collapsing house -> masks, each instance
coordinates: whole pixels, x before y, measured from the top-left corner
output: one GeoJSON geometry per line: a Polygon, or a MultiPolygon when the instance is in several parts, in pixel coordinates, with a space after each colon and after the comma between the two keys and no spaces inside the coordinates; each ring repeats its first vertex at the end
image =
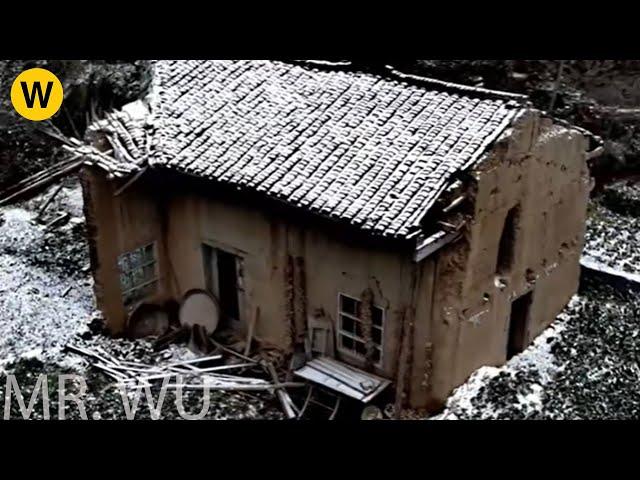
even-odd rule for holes
{"type": "MultiPolygon", "coordinates": [[[[113,333],[127,330],[137,305],[182,301],[188,294],[208,292],[216,301],[216,310],[192,301],[207,331],[254,329],[254,339],[287,352],[303,349],[388,379],[405,395],[406,405],[434,410],[480,365],[500,365],[523,349],[557,316],[577,288],[589,185],[589,133],[552,119],[531,108],[525,97],[404,75],[393,70],[361,71],[343,63],[252,61],[154,61],[148,95],[90,126],[86,145],[75,148],[84,161],[83,183],[97,301],[113,333]]],[[[310,365],[300,371],[311,379],[310,365]]]]}

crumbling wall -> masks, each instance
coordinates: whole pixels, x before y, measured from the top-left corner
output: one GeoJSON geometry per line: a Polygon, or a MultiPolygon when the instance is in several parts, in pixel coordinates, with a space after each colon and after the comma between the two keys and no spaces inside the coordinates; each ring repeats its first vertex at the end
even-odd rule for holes
{"type": "MultiPolygon", "coordinates": [[[[384,349],[381,367],[375,366],[372,371],[389,376],[393,375],[397,367],[397,345],[400,329],[398,319],[410,303],[410,263],[407,256],[381,247],[366,246],[351,239],[348,233],[330,233],[311,222],[296,222],[284,220],[275,213],[263,212],[235,201],[187,194],[172,197],[166,208],[168,223],[167,233],[168,265],[173,271],[164,275],[173,278],[171,289],[177,299],[191,288],[205,288],[205,275],[201,250],[202,242],[240,256],[243,264],[241,324],[246,326],[259,306],[260,316],[254,336],[261,341],[290,352],[305,340],[307,319],[312,315],[333,322],[334,332],[338,329],[338,293],[361,299],[370,291],[373,305],[383,307],[385,314],[384,349]]],[[[348,356],[338,349],[338,357],[355,365],[366,367],[365,360],[348,356]]]]}
{"type": "Polygon", "coordinates": [[[583,241],[585,215],[589,189],[589,176],[585,158],[587,141],[579,132],[552,123],[535,112],[530,111],[519,118],[472,173],[473,179],[467,183],[468,193],[474,200],[473,216],[465,227],[463,238],[440,251],[437,260],[432,323],[432,377],[430,394],[413,397],[414,403],[426,403],[429,396],[433,404],[443,403],[454,387],[464,382],[471,372],[483,365],[500,365],[506,361],[511,302],[531,290],[533,294],[525,335],[527,344],[552,322],[576,290],[579,276],[579,258],[583,241]],[[513,245],[513,262],[504,272],[497,268],[501,236],[507,215],[517,207],[513,245]]]}
{"type": "Polygon", "coordinates": [[[330,234],[318,228],[300,226],[294,228],[302,230],[303,234],[289,236],[288,249],[294,256],[304,258],[306,273],[307,315],[321,316],[333,323],[335,332],[338,328],[338,297],[340,293],[362,300],[383,309],[384,315],[383,352],[381,366],[376,366],[361,358],[355,358],[341,351],[339,342],[336,343],[338,358],[358,366],[389,377],[395,377],[398,360],[398,344],[400,340],[401,322],[407,309],[411,307],[411,284],[412,266],[405,254],[388,249],[361,244],[350,239],[348,233],[342,235],[330,234]]]}
{"type": "Polygon", "coordinates": [[[226,202],[209,199],[195,195],[174,195],[167,206],[168,228],[168,248],[175,296],[178,300],[187,291],[194,288],[206,288],[202,249],[203,243],[238,256],[242,259],[243,266],[242,270],[243,300],[240,305],[240,323],[246,325],[254,314],[255,307],[260,307],[260,318],[256,328],[255,335],[266,342],[278,345],[288,345],[288,333],[285,327],[284,291],[285,287],[284,272],[285,260],[282,227],[277,221],[272,222],[260,212],[226,202]]]}
{"type": "Polygon", "coordinates": [[[107,320],[107,326],[113,334],[122,333],[127,326],[128,313],[123,303],[120,285],[120,274],[117,260],[119,255],[156,241],[157,266],[159,277],[158,287],[155,294],[148,300],[160,303],[170,297],[170,287],[166,283],[166,265],[165,242],[162,233],[162,209],[143,188],[129,188],[120,195],[115,195],[119,185],[107,179],[103,171],[95,168],[86,168],[83,172],[83,191],[88,228],[91,262],[95,283],[96,304],[107,320]]]}

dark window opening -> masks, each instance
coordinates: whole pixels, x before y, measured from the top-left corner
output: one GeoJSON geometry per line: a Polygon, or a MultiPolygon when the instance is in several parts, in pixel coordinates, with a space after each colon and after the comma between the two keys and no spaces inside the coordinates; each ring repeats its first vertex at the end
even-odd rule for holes
{"type": "Polygon", "coordinates": [[[518,226],[520,214],[520,209],[518,205],[509,210],[506,216],[500,239],[498,253],[496,268],[496,273],[501,274],[506,274],[511,270],[515,257],[515,251],[516,233],[518,226]]]}
{"type": "Polygon", "coordinates": [[[533,291],[522,296],[512,302],[507,347],[507,360],[520,353],[525,349],[526,345],[528,321],[533,291]]]}
{"type": "Polygon", "coordinates": [[[234,255],[218,250],[217,252],[218,262],[219,298],[222,315],[233,322],[239,320],[238,284],[236,258],[234,255]]]}
{"type": "Polygon", "coordinates": [[[239,260],[237,256],[216,248],[203,244],[203,258],[206,287],[218,300],[220,309],[221,323],[221,327],[229,327],[236,323],[240,320],[239,303],[239,280],[238,276],[239,260]]]}

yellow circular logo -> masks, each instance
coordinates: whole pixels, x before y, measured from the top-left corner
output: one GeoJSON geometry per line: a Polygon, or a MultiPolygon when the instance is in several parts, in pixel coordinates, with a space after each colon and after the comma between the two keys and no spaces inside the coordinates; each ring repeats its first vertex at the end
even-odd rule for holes
{"type": "Polygon", "coordinates": [[[42,121],[50,118],[60,109],[63,99],[63,89],[60,80],[51,72],[42,68],[32,68],[21,73],[14,81],[11,90],[11,101],[15,109],[20,115],[29,120],[36,121],[42,121]]]}

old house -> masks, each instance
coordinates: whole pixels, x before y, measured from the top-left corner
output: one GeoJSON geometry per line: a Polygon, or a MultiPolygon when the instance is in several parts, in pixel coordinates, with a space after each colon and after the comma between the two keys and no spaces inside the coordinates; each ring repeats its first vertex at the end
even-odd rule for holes
{"type": "Polygon", "coordinates": [[[438,408],[454,388],[481,365],[499,365],[522,350],[556,317],[576,290],[589,185],[587,133],[554,120],[531,108],[523,96],[457,85],[405,75],[392,70],[362,71],[347,65],[312,62],[248,61],[157,61],[147,96],[95,123],[89,130],[86,145],[77,149],[86,162],[83,179],[97,300],[113,333],[126,330],[132,310],[141,302],[161,304],[170,299],[179,301],[193,289],[210,291],[218,301],[219,313],[207,328],[245,331],[256,314],[255,339],[290,352],[304,345],[393,381],[413,407],[438,408]]]}

